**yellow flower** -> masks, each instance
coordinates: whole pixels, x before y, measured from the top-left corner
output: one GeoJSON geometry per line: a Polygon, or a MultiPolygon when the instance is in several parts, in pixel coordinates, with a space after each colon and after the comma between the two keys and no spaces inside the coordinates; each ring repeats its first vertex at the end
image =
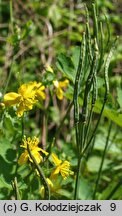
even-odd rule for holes
{"type": "Polygon", "coordinates": [[[19,117],[23,116],[24,111],[27,111],[32,109],[34,104],[40,99],[45,99],[45,93],[42,91],[46,88],[40,83],[37,83],[36,81],[34,82],[30,82],[26,84],[23,84],[19,87],[18,92],[19,93],[11,92],[4,95],[4,102],[5,106],[12,106],[16,105],[17,107],[17,112],[16,112],[19,117]]]}
{"type": "Polygon", "coordinates": [[[39,140],[37,137],[33,137],[32,140],[29,136],[28,138],[24,137],[23,142],[22,146],[21,144],[20,146],[25,149],[24,153],[20,154],[22,155],[20,156],[18,161],[19,165],[21,165],[25,164],[28,160],[32,162],[31,158],[30,157],[27,149],[27,145],[29,145],[30,149],[30,150],[32,153],[38,164],[43,161],[43,159],[39,152],[41,152],[47,156],[49,154],[46,151],[39,147],[38,148],[39,140]]]}
{"type": "Polygon", "coordinates": [[[51,178],[55,178],[57,174],[58,175],[60,173],[64,180],[65,179],[70,175],[73,175],[73,173],[70,169],[70,161],[69,163],[66,159],[64,162],[57,157],[56,154],[52,153],[52,158],[53,162],[56,166],[56,167],[52,173],[51,176],[51,178]]]}
{"type": "Polygon", "coordinates": [[[53,83],[56,89],[56,94],[59,100],[62,100],[63,98],[63,92],[62,88],[64,88],[68,86],[69,82],[66,78],[64,81],[60,81],[54,80],[53,83]]]}

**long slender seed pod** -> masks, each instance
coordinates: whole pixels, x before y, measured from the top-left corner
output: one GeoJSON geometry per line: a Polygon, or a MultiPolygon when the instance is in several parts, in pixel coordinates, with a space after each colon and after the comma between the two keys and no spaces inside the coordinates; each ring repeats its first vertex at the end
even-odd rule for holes
{"type": "Polygon", "coordinates": [[[96,77],[97,64],[98,60],[98,48],[96,40],[94,42],[94,56],[92,61],[91,70],[87,79],[86,84],[84,96],[83,107],[82,106],[81,121],[81,127],[79,128],[81,128],[80,132],[81,142],[80,146],[81,145],[80,151],[82,151],[86,142],[86,140],[88,132],[90,125],[88,125],[90,123],[92,115],[92,112],[93,108],[91,108],[91,112],[89,116],[88,123],[86,128],[86,124],[88,116],[88,107],[89,99],[90,95],[91,87],[92,86],[94,77],[96,77]],[[86,129],[86,134],[85,131],[85,127],[86,129]]]}
{"type": "Polygon", "coordinates": [[[93,28],[94,32],[93,34],[94,38],[96,38],[98,44],[98,19],[97,18],[96,7],[94,3],[92,4],[93,10],[93,18],[94,24],[93,28]]]}
{"type": "Polygon", "coordinates": [[[115,49],[115,45],[118,37],[117,37],[112,45],[112,46],[106,59],[105,66],[105,71],[104,75],[105,79],[105,83],[106,91],[105,99],[106,101],[109,93],[109,86],[108,71],[111,59],[113,55],[113,53],[115,49]]]}
{"type": "Polygon", "coordinates": [[[44,199],[46,200],[50,200],[50,190],[47,182],[44,174],[41,168],[37,162],[30,149],[29,145],[27,145],[27,148],[29,155],[33,162],[39,174],[42,184],[44,185],[45,193],[44,199]]]}
{"type": "Polygon", "coordinates": [[[89,13],[87,7],[85,7],[86,11],[86,38],[87,44],[88,54],[90,65],[91,65],[93,57],[92,52],[91,36],[90,33],[89,18],[89,13]]]}
{"type": "Polygon", "coordinates": [[[99,118],[96,125],[90,138],[87,144],[84,148],[82,154],[81,152],[81,157],[84,155],[90,144],[92,140],[96,134],[98,128],[102,115],[102,114],[104,110],[105,105],[107,101],[109,90],[109,85],[108,72],[109,66],[113,53],[115,49],[115,45],[118,37],[117,37],[112,45],[112,46],[106,59],[104,72],[105,86],[105,91],[104,100],[101,110],[99,117],[99,118]]]}
{"type": "Polygon", "coordinates": [[[79,62],[78,69],[76,75],[74,90],[74,96],[73,100],[74,104],[74,117],[75,123],[76,137],[77,149],[78,159],[77,157],[78,161],[77,168],[76,179],[75,188],[74,199],[77,199],[78,186],[80,170],[81,161],[80,158],[80,153],[79,149],[80,147],[79,130],[79,105],[78,98],[81,86],[81,82],[83,77],[84,67],[85,62],[86,48],[86,41],[85,34],[84,32],[81,46],[81,48],[79,62]]]}
{"type": "Polygon", "coordinates": [[[97,90],[98,92],[97,87],[97,79],[96,72],[93,79],[93,90],[92,95],[91,108],[89,112],[90,112],[89,115],[87,126],[86,130],[85,135],[83,146],[84,148],[86,146],[86,142],[88,137],[89,131],[91,124],[92,117],[93,113],[93,109],[96,101],[97,99],[97,90]]]}
{"type": "Polygon", "coordinates": [[[95,38],[94,44],[95,44],[94,50],[95,48],[94,55],[91,68],[88,78],[87,78],[85,90],[84,97],[83,105],[82,110],[81,118],[81,122],[86,122],[87,118],[88,106],[89,96],[91,89],[91,87],[93,83],[94,74],[96,73],[97,68],[98,52],[98,48],[97,43],[95,38]]]}
{"type": "Polygon", "coordinates": [[[104,57],[103,59],[104,51],[104,40],[103,27],[102,22],[100,22],[100,58],[98,68],[98,73],[100,71],[101,67],[104,62],[104,57]]]}
{"type": "Polygon", "coordinates": [[[83,75],[84,62],[86,50],[85,41],[85,34],[84,32],[83,37],[80,49],[80,54],[78,67],[76,75],[74,90],[73,103],[74,101],[74,116],[75,126],[76,132],[76,136],[77,150],[79,147],[79,106],[78,97],[79,95],[81,82],[83,75]]]}

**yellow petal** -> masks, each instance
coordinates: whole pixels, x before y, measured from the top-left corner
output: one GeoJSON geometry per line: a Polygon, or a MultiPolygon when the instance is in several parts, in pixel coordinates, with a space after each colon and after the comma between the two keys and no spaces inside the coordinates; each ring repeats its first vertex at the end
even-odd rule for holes
{"type": "Polygon", "coordinates": [[[66,79],[64,81],[60,81],[59,84],[59,85],[61,88],[66,87],[68,86],[69,82],[70,81],[66,79]]]}
{"type": "MultiPolygon", "coordinates": [[[[32,153],[38,164],[41,162],[42,162],[43,158],[42,157],[39,153],[40,152],[34,152],[34,154],[32,150],[32,153]]],[[[32,162],[31,158],[29,156],[29,160],[32,162]]]]}
{"type": "Polygon", "coordinates": [[[4,103],[6,106],[10,106],[18,104],[21,98],[21,95],[17,93],[13,92],[11,92],[4,95],[4,103]]]}
{"type": "Polygon", "coordinates": [[[45,93],[43,92],[41,88],[36,91],[36,95],[37,99],[43,99],[43,101],[46,97],[45,93]]]}
{"type": "Polygon", "coordinates": [[[54,80],[53,83],[56,88],[60,87],[59,86],[59,82],[56,80],[54,80]]]}
{"type": "Polygon", "coordinates": [[[28,160],[28,156],[29,156],[27,151],[23,152],[25,153],[22,153],[20,157],[19,156],[18,164],[21,165],[25,164],[28,160]]]}
{"type": "Polygon", "coordinates": [[[54,153],[53,152],[51,156],[52,156],[53,163],[57,166],[61,164],[63,162],[59,159],[58,159],[57,155],[54,153]]]}
{"type": "Polygon", "coordinates": [[[17,109],[16,113],[18,117],[19,117],[23,116],[25,109],[25,107],[23,103],[20,103],[17,109]]]}
{"type": "Polygon", "coordinates": [[[52,175],[57,175],[60,171],[60,167],[56,167],[52,173],[52,175]]]}
{"type": "Polygon", "coordinates": [[[60,166],[60,172],[63,178],[66,179],[71,173],[72,175],[72,171],[70,171],[70,163],[68,161],[64,161],[60,166]]]}
{"type": "Polygon", "coordinates": [[[40,151],[43,153],[47,156],[49,153],[44,150],[40,148],[40,151]]]}
{"type": "Polygon", "coordinates": [[[46,178],[46,180],[50,188],[51,187],[52,188],[54,186],[52,182],[49,178],[46,178]]]}
{"type": "Polygon", "coordinates": [[[56,94],[59,100],[62,100],[63,98],[63,91],[60,87],[56,89],[56,94]]]}
{"type": "Polygon", "coordinates": [[[18,93],[22,95],[22,97],[26,99],[27,98],[34,98],[35,94],[35,92],[36,84],[38,83],[34,82],[28,82],[30,83],[22,84],[18,90],[18,93]]]}

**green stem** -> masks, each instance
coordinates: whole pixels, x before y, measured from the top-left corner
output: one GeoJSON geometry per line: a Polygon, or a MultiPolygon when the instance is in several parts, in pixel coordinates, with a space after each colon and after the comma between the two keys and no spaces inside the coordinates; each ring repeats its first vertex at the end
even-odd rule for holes
{"type": "Polygon", "coordinates": [[[12,34],[14,32],[13,27],[13,7],[12,0],[10,0],[10,18],[11,26],[12,34]]]}
{"type": "Polygon", "coordinates": [[[94,23],[93,30],[94,30],[93,37],[96,38],[98,44],[98,25],[97,12],[95,4],[94,3],[92,4],[93,10],[93,18],[94,22],[92,23],[94,23]]]}
{"type": "Polygon", "coordinates": [[[101,162],[99,170],[98,175],[95,186],[95,189],[93,195],[93,201],[95,198],[98,186],[102,171],[103,164],[104,162],[105,156],[109,141],[111,129],[112,129],[112,123],[110,123],[109,130],[108,131],[108,135],[106,141],[105,147],[103,153],[101,162]]]}
{"type": "Polygon", "coordinates": [[[2,23],[2,0],[0,0],[0,23],[2,23]]]}
{"type": "Polygon", "coordinates": [[[79,179],[80,171],[81,163],[81,159],[79,156],[78,159],[77,170],[76,177],[75,190],[74,196],[74,200],[77,200],[78,196],[77,198],[78,191],[79,179]]]}
{"type": "Polygon", "coordinates": [[[21,141],[22,141],[24,134],[24,113],[21,120],[22,130],[21,141]]]}
{"type": "Polygon", "coordinates": [[[12,74],[12,69],[14,61],[14,59],[13,57],[11,64],[11,66],[9,74],[7,79],[6,84],[3,91],[3,98],[6,92],[11,78],[12,74]]]}
{"type": "Polygon", "coordinates": [[[98,72],[99,72],[101,68],[103,63],[105,62],[103,62],[104,60],[103,56],[104,54],[104,40],[103,29],[102,22],[100,22],[100,58],[98,66],[98,72]]]}
{"type": "Polygon", "coordinates": [[[29,155],[33,162],[40,176],[40,179],[43,185],[44,185],[45,193],[44,199],[46,200],[50,200],[50,190],[48,184],[46,180],[46,178],[43,172],[43,171],[37,162],[30,149],[29,145],[27,145],[27,148],[29,155]]]}
{"type": "MultiPolygon", "coordinates": [[[[22,142],[24,135],[24,113],[21,119],[21,132],[22,130],[21,138],[20,142],[22,142]]],[[[18,165],[18,161],[19,157],[18,150],[19,148],[17,144],[16,146],[16,156],[17,160],[16,158],[17,161],[15,173],[15,177],[17,175],[18,165]]]]}
{"type": "Polygon", "coordinates": [[[92,141],[95,136],[100,122],[102,115],[105,105],[106,101],[104,101],[100,114],[99,118],[96,125],[94,130],[89,141],[88,142],[86,146],[85,146],[81,155],[83,156],[90,145],[92,141]]]}
{"type": "Polygon", "coordinates": [[[21,200],[21,199],[18,187],[17,178],[15,177],[12,183],[13,190],[15,191],[15,199],[17,200],[21,200]]]}

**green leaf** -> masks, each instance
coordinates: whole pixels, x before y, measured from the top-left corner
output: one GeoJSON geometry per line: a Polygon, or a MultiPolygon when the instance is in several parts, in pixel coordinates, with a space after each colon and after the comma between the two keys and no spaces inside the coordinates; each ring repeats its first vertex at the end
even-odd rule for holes
{"type": "MultiPolygon", "coordinates": [[[[96,156],[92,156],[92,158],[91,156],[87,162],[87,168],[89,171],[90,172],[95,173],[96,171],[97,173],[100,167],[101,161],[101,157],[96,156]]],[[[111,161],[107,159],[105,159],[104,162],[102,170],[106,170],[107,169],[109,164],[111,161]]]]}
{"type": "Polygon", "coordinates": [[[59,189],[55,192],[60,195],[61,195],[61,198],[63,196],[69,199],[71,199],[71,193],[68,191],[64,189],[59,189]]]}
{"type": "Polygon", "coordinates": [[[2,175],[0,178],[0,188],[6,188],[10,190],[12,190],[12,188],[11,184],[8,184],[3,177],[2,175]]]}
{"type": "MultiPolygon", "coordinates": [[[[95,141],[94,149],[99,151],[103,151],[105,147],[106,139],[104,135],[102,134],[98,135],[97,134],[95,141]]],[[[109,154],[114,156],[121,155],[121,150],[117,147],[116,143],[112,143],[112,145],[110,140],[109,142],[107,152],[109,154]]]]}
{"type": "MultiPolygon", "coordinates": [[[[122,114],[118,113],[117,112],[116,110],[112,109],[108,108],[110,107],[105,106],[103,113],[103,116],[107,118],[108,119],[109,119],[119,126],[122,127],[122,114]]],[[[96,113],[100,113],[100,112],[102,108],[102,103],[100,101],[96,101],[94,109],[95,114],[96,113]]]]}
{"type": "Polygon", "coordinates": [[[87,200],[92,199],[92,188],[90,184],[87,180],[82,177],[80,180],[79,184],[78,195],[78,199],[83,200],[87,200]]]}
{"type": "Polygon", "coordinates": [[[74,65],[76,72],[78,67],[79,61],[80,51],[80,47],[79,46],[75,46],[77,47],[73,48],[72,55],[72,61],[74,65]]]}
{"type": "Polygon", "coordinates": [[[69,79],[74,83],[75,82],[75,78],[76,72],[74,65],[71,59],[71,58],[68,57],[63,54],[60,54],[57,59],[56,65],[59,70],[69,79]]]}
{"type": "Polygon", "coordinates": [[[9,140],[3,137],[3,138],[0,139],[0,154],[8,163],[8,161],[6,157],[7,155],[6,154],[9,149],[11,149],[11,144],[9,140]]]}

